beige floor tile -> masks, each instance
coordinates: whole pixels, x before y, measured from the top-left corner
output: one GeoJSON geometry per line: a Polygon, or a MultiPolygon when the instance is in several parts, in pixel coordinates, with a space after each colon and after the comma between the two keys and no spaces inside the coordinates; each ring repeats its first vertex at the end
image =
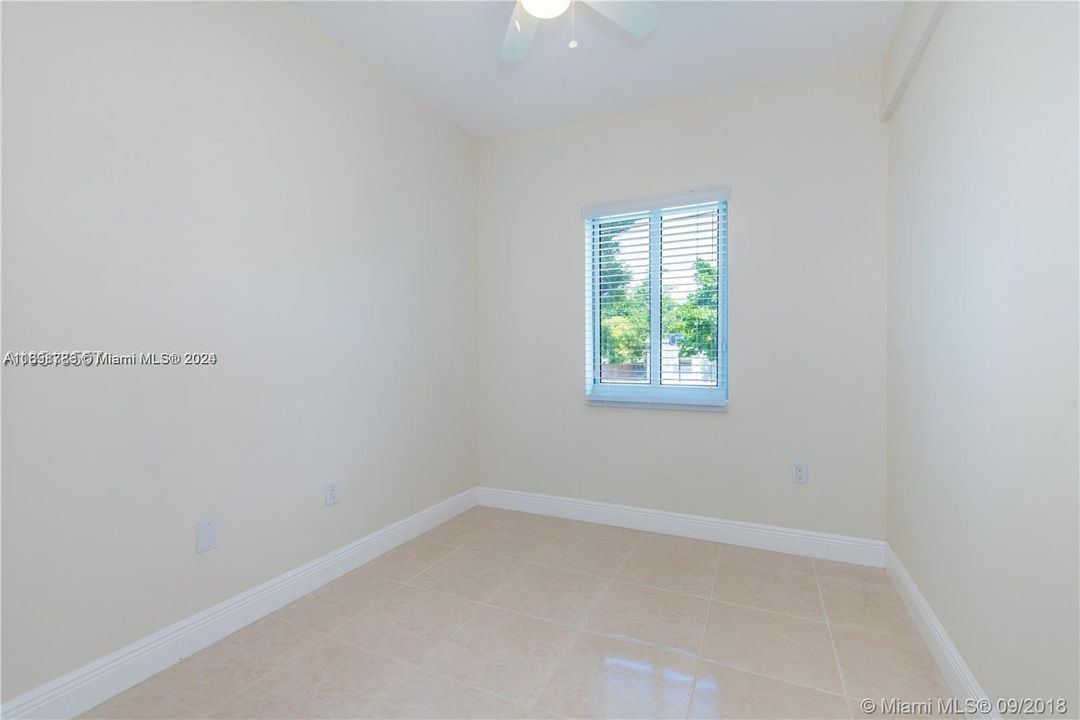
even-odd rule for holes
{"type": "Polygon", "coordinates": [[[641,533],[620,528],[582,523],[574,523],[551,542],[542,547],[532,556],[531,561],[537,564],[570,571],[610,578],[614,577],[641,533]]]}
{"type": "Polygon", "coordinates": [[[475,536],[464,545],[465,549],[522,560],[530,560],[540,548],[548,544],[558,536],[562,529],[554,526],[524,524],[520,521],[508,520],[475,536]]]}
{"type": "Polygon", "coordinates": [[[574,536],[584,540],[611,542],[618,542],[634,544],[641,540],[646,533],[636,530],[608,525],[578,521],[573,521],[567,531],[574,536]]]}
{"type": "Polygon", "coordinates": [[[766,677],[739,671],[702,661],[700,665],[688,718],[734,718],[757,719],[810,718],[823,720],[844,719],[849,718],[847,701],[841,696],[818,691],[766,677]]]}
{"type": "Polygon", "coordinates": [[[823,576],[818,576],[830,624],[854,626],[901,635],[912,635],[917,632],[899,596],[891,585],[855,581],[823,576]]]}
{"type": "Polygon", "coordinates": [[[263,661],[273,664],[281,664],[293,656],[313,645],[319,639],[315,634],[290,624],[270,615],[259,620],[222,639],[218,644],[227,644],[235,646],[239,651],[261,657],[263,661]]]}
{"type": "Polygon", "coordinates": [[[317,634],[270,615],[248,626],[174,665],[146,681],[143,685],[175,699],[199,711],[206,712],[233,696],[258,679],[265,676],[314,644],[320,638],[317,634]]]}
{"type": "Polygon", "coordinates": [[[215,710],[210,717],[219,718],[360,718],[377,716],[377,703],[385,698],[415,671],[411,667],[327,637],[306,652],[294,658],[284,667],[259,681],[239,695],[215,710]]]}
{"type": "Polygon", "coordinates": [[[348,611],[341,605],[325,598],[313,592],[276,611],[275,615],[317,633],[325,634],[330,632],[351,618],[353,614],[348,611]]]}
{"type": "Polygon", "coordinates": [[[702,656],[724,665],[835,693],[842,692],[828,627],[823,623],[720,602],[713,602],[709,611],[709,618],[702,648],[702,656]]]}
{"type": "Polygon", "coordinates": [[[682,655],[668,652],[649,646],[586,632],[582,634],[555,673],[534,708],[533,713],[540,717],[571,718],[683,718],[688,708],[699,660],[682,655]]]}
{"type": "Polygon", "coordinates": [[[508,558],[463,549],[459,549],[434,565],[411,582],[413,585],[485,603],[504,585],[524,567],[524,562],[508,558]]]}
{"type": "Polygon", "coordinates": [[[400,587],[400,583],[377,576],[362,568],[348,573],[317,590],[315,594],[321,598],[336,603],[349,613],[354,614],[362,611],[400,587]]]}
{"type": "Polygon", "coordinates": [[[607,579],[529,564],[521,573],[517,575],[491,600],[490,604],[577,627],[584,627],[588,615],[599,602],[610,583],[607,579]]]}
{"type": "Polygon", "coordinates": [[[720,544],[706,541],[663,534],[647,532],[640,532],[636,546],[654,551],[669,553],[686,556],[704,557],[715,560],[720,550],[720,544]]]}
{"type": "Polygon", "coordinates": [[[813,563],[816,570],[819,575],[860,581],[872,583],[892,585],[884,569],[826,560],[814,559],[813,563]]]}
{"type": "Polygon", "coordinates": [[[539,695],[558,664],[574,642],[579,631],[497,608],[486,607],[456,633],[423,667],[427,670],[522,703],[532,703],[539,695]]]}
{"type": "Polygon", "coordinates": [[[456,546],[461,546],[479,534],[496,526],[505,514],[501,511],[487,512],[489,508],[475,507],[436,527],[418,538],[423,541],[439,543],[456,546]]]}
{"type": "Polygon", "coordinates": [[[812,573],[775,567],[720,561],[712,594],[713,599],[789,614],[816,620],[824,620],[816,576],[812,573]]]}
{"type": "Polygon", "coordinates": [[[726,544],[721,546],[720,557],[722,561],[726,561],[803,571],[812,573],[813,569],[812,560],[807,557],[726,544]]]}
{"type": "Polygon", "coordinates": [[[637,543],[631,550],[616,576],[619,580],[653,586],[677,592],[709,597],[713,583],[717,564],[716,547],[695,549],[688,552],[660,548],[651,543],[647,544],[637,543]]]}
{"type": "Polygon", "coordinates": [[[501,524],[513,527],[524,527],[541,528],[556,531],[560,531],[570,526],[574,521],[556,517],[515,511],[505,511],[501,524]]]}
{"type": "Polygon", "coordinates": [[[481,608],[480,603],[408,586],[403,586],[367,611],[340,626],[333,634],[334,638],[416,665],[421,664],[457,630],[481,608]]]}
{"type": "Polygon", "coordinates": [[[403,582],[411,579],[454,550],[452,546],[431,543],[416,539],[406,543],[373,560],[364,566],[364,570],[389,579],[403,582]]]}
{"type": "Polygon", "coordinates": [[[832,631],[838,658],[844,676],[848,694],[857,701],[866,698],[903,698],[913,700],[948,696],[947,692],[933,660],[919,637],[891,635],[858,628],[832,626],[832,631]]]}
{"type": "Polygon", "coordinates": [[[81,718],[106,720],[174,720],[204,717],[203,713],[169,696],[140,684],[87,711],[81,718]]]}
{"type": "Polygon", "coordinates": [[[467,515],[478,520],[492,520],[499,521],[515,513],[512,511],[486,506],[474,506],[461,515],[467,515]]]}
{"type": "Polygon", "coordinates": [[[596,632],[609,633],[695,654],[700,645],[708,610],[708,600],[658,589],[615,581],[588,619],[587,628],[596,632]]]}
{"type": "Polygon", "coordinates": [[[922,700],[947,694],[939,674],[888,577],[878,569],[529,514],[476,507],[87,712],[87,718],[178,718],[211,717],[296,718],[739,717],[743,718],[846,717],[863,697],[922,700]],[[838,656],[851,701],[841,697],[838,656]]]}
{"type": "Polygon", "coordinates": [[[411,719],[521,718],[527,715],[527,706],[523,705],[424,671],[420,669],[378,706],[379,717],[411,719]]]}

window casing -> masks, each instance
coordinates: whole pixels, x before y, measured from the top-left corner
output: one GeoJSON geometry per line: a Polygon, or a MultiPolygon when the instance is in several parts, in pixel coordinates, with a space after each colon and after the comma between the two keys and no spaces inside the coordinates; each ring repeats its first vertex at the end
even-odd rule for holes
{"type": "Polygon", "coordinates": [[[728,190],[714,189],[625,203],[606,204],[583,209],[586,241],[586,319],[585,344],[586,398],[591,403],[724,409],[728,400],[727,315],[727,242],[728,190]]]}

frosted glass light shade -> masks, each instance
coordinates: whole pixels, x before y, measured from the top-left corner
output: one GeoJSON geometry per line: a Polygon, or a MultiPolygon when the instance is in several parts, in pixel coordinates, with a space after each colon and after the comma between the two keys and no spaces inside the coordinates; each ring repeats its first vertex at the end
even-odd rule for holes
{"type": "Polygon", "coordinates": [[[522,7],[531,15],[539,19],[551,19],[557,17],[566,11],[570,4],[570,0],[521,0],[522,7]]]}

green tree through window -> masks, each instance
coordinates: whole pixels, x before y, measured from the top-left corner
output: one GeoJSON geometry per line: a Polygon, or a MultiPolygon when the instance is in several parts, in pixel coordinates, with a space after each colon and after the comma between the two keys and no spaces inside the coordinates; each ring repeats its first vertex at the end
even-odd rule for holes
{"type": "Polygon", "coordinates": [[[604,223],[600,225],[601,240],[598,247],[599,271],[600,350],[602,359],[611,364],[644,363],[649,349],[650,310],[649,285],[647,278],[636,282],[630,267],[620,256],[622,249],[622,237],[638,220],[628,219],[604,223]]]}
{"type": "Polygon", "coordinates": [[[664,335],[678,334],[682,337],[679,347],[679,356],[684,357],[703,355],[715,362],[717,356],[718,344],[717,339],[719,276],[718,269],[699,256],[695,261],[695,282],[698,288],[690,292],[683,303],[671,302],[670,309],[665,307],[662,315],[664,335]]]}
{"type": "MultiPolygon", "coordinates": [[[[620,256],[622,248],[620,237],[634,224],[635,220],[621,220],[601,225],[602,240],[598,247],[599,271],[599,299],[600,351],[602,360],[611,364],[645,363],[650,349],[650,291],[648,278],[636,280],[629,266],[620,256]]],[[[694,280],[697,286],[679,303],[666,290],[661,297],[662,332],[664,336],[680,335],[678,350],[680,357],[704,356],[715,362],[718,349],[717,326],[719,275],[718,268],[698,256],[695,261],[694,280]]]]}

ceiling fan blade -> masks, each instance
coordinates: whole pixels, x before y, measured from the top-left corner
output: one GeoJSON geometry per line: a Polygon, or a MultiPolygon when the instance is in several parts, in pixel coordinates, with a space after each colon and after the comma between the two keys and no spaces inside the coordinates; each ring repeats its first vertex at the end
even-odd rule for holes
{"type": "Polygon", "coordinates": [[[644,1],[616,1],[602,0],[598,1],[586,0],[586,4],[594,10],[623,29],[639,37],[644,37],[651,33],[657,26],[660,20],[660,11],[655,3],[644,1]]]}
{"type": "Polygon", "coordinates": [[[531,47],[536,30],[539,24],[539,20],[526,12],[519,1],[515,5],[504,37],[501,55],[501,59],[505,61],[519,61],[524,59],[528,54],[531,47]]]}

